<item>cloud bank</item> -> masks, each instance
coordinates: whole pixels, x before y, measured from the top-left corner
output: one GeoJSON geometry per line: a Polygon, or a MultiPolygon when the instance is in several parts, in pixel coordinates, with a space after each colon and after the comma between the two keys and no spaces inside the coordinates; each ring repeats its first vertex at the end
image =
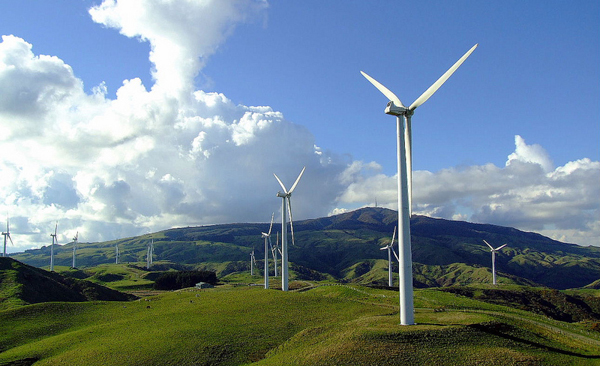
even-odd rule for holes
{"type": "MultiPolygon", "coordinates": [[[[313,135],[304,127],[286,120],[283,114],[267,106],[239,106],[222,94],[196,90],[194,80],[210,57],[240,23],[260,20],[266,16],[267,3],[255,0],[215,1],[108,0],[89,10],[93,21],[119,30],[123,35],[150,42],[154,84],[148,88],[138,79],[124,80],[114,99],[109,99],[103,83],[88,93],[69,65],[56,56],[36,55],[31,44],[16,36],[4,35],[0,44],[0,149],[0,213],[10,214],[15,251],[49,244],[54,225],[59,222],[59,243],[68,243],[77,231],[82,241],[98,241],[130,236],[177,226],[269,220],[271,212],[279,210],[280,202],[274,195],[280,189],[272,173],[277,173],[287,185],[292,183],[304,165],[308,168],[294,194],[294,215],[296,219],[322,216],[374,203],[396,209],[396,177],[383,175],[379,163],[355,161],[317,146],[313,135]]],[[[542,146],[528,145],[517,135],[514,149],[503,168],[492,165],[452,168],[436,172],[418,171],[414,173],[414,213],[511,226],[582,244],[597,244],[600,236],[599,199],[600,163],[585,158],[556,168],[542,146]]]]}

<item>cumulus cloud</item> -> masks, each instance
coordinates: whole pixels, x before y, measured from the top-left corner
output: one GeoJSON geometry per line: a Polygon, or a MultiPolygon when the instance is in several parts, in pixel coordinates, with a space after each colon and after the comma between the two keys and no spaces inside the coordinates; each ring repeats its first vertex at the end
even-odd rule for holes
{"type": "MultiPolygon", "coordinates": [[[[508,156],[505,167],[498,167],[492,164],[445,169],[438,172],[416,171],[413,175],[413,213],[442,218],[464,220],[514,227],[524,230],[535,231],[559,240],[586,245],[599,245],[600,229],[600,162],[594,162],[587,158],[568,163],[554,169],[553,164],[546,151],[539,145],[527,145],[522,136],[515,136],[515,151],[508,156]]],[[[362,180],[355,180],[340,197],[339,205],[371,201],[376,193],[380,204],[397,210],[396,176],[375,175],[362,180]]]]}

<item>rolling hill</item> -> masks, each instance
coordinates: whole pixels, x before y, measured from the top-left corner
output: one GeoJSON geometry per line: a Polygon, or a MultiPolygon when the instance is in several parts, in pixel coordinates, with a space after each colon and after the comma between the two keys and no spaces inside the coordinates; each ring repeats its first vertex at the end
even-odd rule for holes
{"type": "Polygon", "coordinates": [[[21,263],[11,258],[5,257],[0,257],[0,310],[17,306],[47,302],[79,302],[95,300],[108,301],[127,301],[136,297],[87,281],[66,277],[54,272],[50,272],[21,263]]]}
{"type": "MultiPolygon", "coordinates": [[[[432,287],[474,283],[489,283],[491,278],[489,249],[483,244],[484,239],[493,244],[508,244],[496,257],[496,266],[500,283],[547,286],[558,289],[577,288],[589,285],[600,278],[600,248],[561,243],[538,234],[505,227],[415,216],[411,220],[411,229],[415,282],[416,287],[432,287]]],[[[335,278],[341,281],[384,285],[387,280],[387,267],[386,254],[378,249],[390,241],[396,222],[397,212],[384,208],[365,208],[329,217],[294,222],[296,245],[289,248],[289,259],[294,264],[292,278],[311,279],[335,278]]],[[[242,223],[170,229],[142,236],[100,243],[79,243],[77,263],[83,267],[114,262],[114,245],[119,243],[122,262],[144,262],[147,244],[154,239],[156,261],[194,268],[215,270],[220,278],[234,273],[249,270],[249,255],[252,250],[262,251],[263,243],[259,233],[268,230],[268,223],[242,223]]],[[[13,255],[15,259],[39,267],[48,267],[49,246],[13,255]]],[[[69,266],[71,259],[71,247],[67,245],[56,249],[55,264],[69,266]]]]}

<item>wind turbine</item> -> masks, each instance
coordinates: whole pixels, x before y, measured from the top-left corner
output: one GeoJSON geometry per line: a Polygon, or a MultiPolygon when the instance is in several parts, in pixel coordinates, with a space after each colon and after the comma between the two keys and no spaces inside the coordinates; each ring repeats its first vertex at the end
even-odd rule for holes
{"type": "Polygon", "coordinates": [[[271,247],[271,250],[274,261],[274,276],[276,277],[278,276],[277,263],[277,254],[279,251],[278,242],[279,244],[279,234],[277,231],[276,241],[276,245],[274,247],[270,242],[271,247]]]}
{"type": "Polygon", "coordinates": [[[268,233],[266,233],[262,232],[261,235],[264,239],[264,283],[265,289],[269,289],[269,271],[268,258],[269,246],[271,246],[272,248],[270,237],[272,229],[274,217],[274,213],[273,212],[270,225],[268,233]]]}
{"type": "Polygon", "coordinates": [[[402,325],[414,325],[414,312],[412,274],[412,264],[410,234],[411,201],[412,191],[412,146],[411,119],[415,109],[427,101],[470,55],[478,45],[476,44],[466,53],[445,73],[418,98],[407,108],[396,95],[380,83],[365,73],[361,71],[362,75],[390,100],[384,112],[397,117],[397,146],[398,168],[398,224],[399,240],[400,314],[402,325]]]}
{"type": "Polygon", "coordinates": [[[4,246],[3,257],[6,257],[7,255],[7,250],[6,252],[7,244],[7,237],[10,241],[12,245],[13,244],[14,245],[13,241],[10,235],[9,224],[9,219],[7,215],[7,217],[6,232],[2,232],[2,234],[4,237],[4,246]]]}
{"type": "Polygon", "coordinates": [[[154,248],[153,243],[153,239],[152,237],[151,243],[148,245],[147,250],[147,269],[149,269],[152,264],[153,258],[153,252],[154,248]]]}
{"type": "Polygon", "coordinates": [[[294,245],[294,239],[293,224],[291,204],[291,196],[303,174],[305,170],[304,166],[301,172],[289,191],[286,188],[277,175],[275,173],[274,175],[283,190],[283,194],[280,190],[277,194],[277,197],[282,197],[282,229],[281,233],[282,237],[282,258],[281,262],[282,284],[282,291],[288,291],[288,252],[287,237],[286,202],[287,200],[287,211],[289,212],[290,220],[290,228],[292,240],[292,245],[294,245]]]}
{"type": "Polygon", "coordinates": [[[393,244],[395,239],[396,231],[397,228],[395,226],[394,230],[392,240],[387,246],[380,248],[380,250],[386,250],[387,248],[388,254],[388,286],[391,287],[393,286],[392,265],[392,252],[399,262],[399,258],[393,248],[393,244]]]}
{"type": "Polygon", "coordinates": [[[251,273],[251,276],[255,275],[254,274],[254,264],[256,264],[255,255],[254,247],[252,251],[250,254],[251,273]]]}
{"type": "Polygon", "coordinates": [[[50,235],[52,238],[51,252],[50,265],[50,271],[54,271],[54,247],[55,241],[57,245],[57,223],[56,221],[55,231],[54,234],[50,234],[50,235]]]}
{"type": "Polygon", "coordinates": [[[78,241],[78,231],[77,231],[75,236],[73,239],[73,253],[72,264],[72,268],[76,268],[76,253],[78,241]]]}
{"type": "Polygon", "coordinates": [[[115,264],[118,264],[119,262],[119,260],[120,256],[118,243],[116,244],[115,245],[115,252],[116,250],[115,254],[116,258],[115,256],[115,264]]]}
{"type": "Polygon", "coordinates": [[[495,255],[497,251],[498,251],[507,245],[507,244],[502,245],[496,248],[493,248],[487,241],[483,240],[486,245],[490,248],[492,255],[492,267],[493,281],[493,285],[496,285],[497,283],[496,279],[495,262],[495,255]]]}

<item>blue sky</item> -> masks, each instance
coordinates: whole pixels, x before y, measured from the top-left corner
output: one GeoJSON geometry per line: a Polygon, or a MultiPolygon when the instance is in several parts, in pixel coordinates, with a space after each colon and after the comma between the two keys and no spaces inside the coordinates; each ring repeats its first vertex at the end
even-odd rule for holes
{"type": "Polygon", "coordinates": [[[45,245],[56,219],[63,230],[63,243],[80,230],[84,241],[106,240],[174,226],[240,221],[266,221],[280,205],[275,196],[278,186],[272,171],[291,183],[304,164],[308,169],[296,192],[295,219],[317,217],[375,203],[395,209],[394,181],[396,172],[395,120],[382,112],[387,101],[358,71],[365,71],[396,93],[405,104],[410,104],[476,42],[480,46],[433,97],[417,109],[412,123],[416,214],[512,226],[584,245],[600,245],[599,190],[600,122],[600,3],[592,1],[527,1],[422,1],[418,2],[360,1],[177,1],[169,8],[161,1],[48,1],[5,1],[0,16],[0,35],[15,35],[3,42],[4,70],[0,64],[0,86],[15,93],[0,98],[1,165],[5,183],[0,186],[0,212],[9,213],[17,249],[45,245]],[[20,71],[20,80],[10,73],[8,65],[20,71]],[[31,45],[31,54],[24,55],[23,44],[31,45]],[[23,100],[24,90],[38,98],[23,100]],[[88,9],[98,5],[94,18],[88,9]],[[41,63],[41,55],[55,56],[41,63]]]}

